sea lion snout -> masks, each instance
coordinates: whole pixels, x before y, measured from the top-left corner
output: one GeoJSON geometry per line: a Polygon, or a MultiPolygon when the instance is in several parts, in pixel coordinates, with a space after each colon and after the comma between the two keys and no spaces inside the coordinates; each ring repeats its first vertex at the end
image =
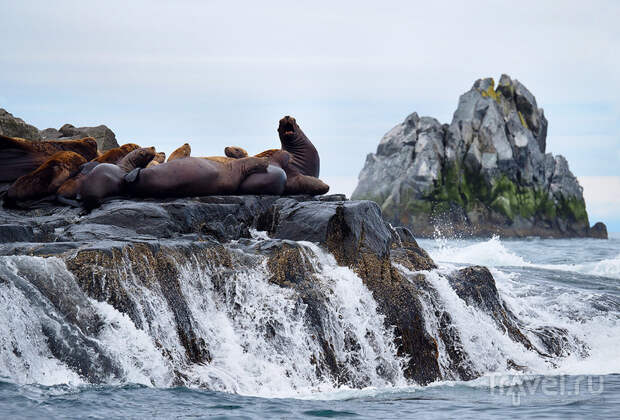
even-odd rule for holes
{"type": "Polygon", "coordinates": [[[295,118],[288,116],[283,117],[279,122],[278,133],[282,136],[287,136],[294,135],[296,128],[297,124],[295,118]]]}

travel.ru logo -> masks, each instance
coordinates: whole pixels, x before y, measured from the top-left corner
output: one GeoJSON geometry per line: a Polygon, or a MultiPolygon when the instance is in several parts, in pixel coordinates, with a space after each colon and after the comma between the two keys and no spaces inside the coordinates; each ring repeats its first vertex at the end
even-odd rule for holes
{"type": "Polygon", "coordinates": [[[559,399],[563,397],[573,397],[586,394],[593,395],[599,395],[603,393],[604,389],[604,376],[586,375],[575,376],[571,375],[546,376],[536,375],[508,375],[494,374],[489,376],[489,390],[491,395],[502,396],[508,396],[512,398],[512,405],[518,406],[528,398],[536,398],[536,396],[555,397],[559,399]]]}

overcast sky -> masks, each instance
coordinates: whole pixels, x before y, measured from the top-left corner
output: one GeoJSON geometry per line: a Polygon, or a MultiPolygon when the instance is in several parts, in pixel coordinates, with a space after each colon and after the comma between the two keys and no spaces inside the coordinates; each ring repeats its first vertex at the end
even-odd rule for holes
{"type": "Polygon", "coordinates": [[[0,1],[0,106],[38,127],[58,127],[68,122],[78,126],[105,124],[114,130],[120,143],[132,141],[169,152],[188,140],[195,155],[221,155],[226,145],[241,145],[253,153],[279,146],[276,130],[278,120],[285,114],[293,115],[321,153],[321,177],[333,186],[331,191],[351,194],[367,153],[374,152],[382,135],[413,111],[450,123],[459,95],[468,90],[477,78],[507,74],[522,81],[533,93],[549,120],[548,152],[565,155],[584,188],[591,221],[604,220],[612,231],[620,231],[620,58],[619,1],[493,1],[355,2],[114,1],[0,1]]]}

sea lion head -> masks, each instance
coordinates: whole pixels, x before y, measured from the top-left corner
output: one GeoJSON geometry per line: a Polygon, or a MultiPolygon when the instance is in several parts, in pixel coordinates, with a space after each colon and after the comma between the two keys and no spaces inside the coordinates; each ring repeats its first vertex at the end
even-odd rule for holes
{"type": "Polygon", "coordinates": [[[301,174],[315,177],[319,177],[320,167],[320,159],[317,151],[312,143],[298,125],[295,118],[290,116],[286,116],[280,120],[278,130],[279,136],[283,150],[291,153],[291,157],[290,166],[295,167],[301,174]]]}
{"type": "Polygon", "coordinates": [[[279,123],[278,131],[280,139],[283,145],[293,143],[298,137],[302,136],[305,137],[304,133],[302,132],[297,123],[295,118],[287,115],[280,120],[279,123]]]}
{"type": "Polygon", "coordinates": [[[134,150],[138,149],[141,147],[139,145],[132,143],[126,143],[128,144],[124,144],[118,148],[122,150],[122,151],[128,154],[134,150]]]}
{"type": "Polygon", "coordinates": [[[128,172],[136,168],[143,168],[156,156],[156,152],[155,147],[147,147],[134,150],[128,154],[116,164],[120,167],[126,172],[128,172]]]}
{"type": "Polygon", "coordinates": [[[165,162],[166,156],[165,152],[158,152],[153,159],[155,161],[161,164],[165,162]]]}
{"type": "Polygon", "coordinates": [[[129,153],[141,147],[137,144],[129,143],[116,148],[111,149],[99,155],[94,161],[101,163],[117,163],[125,156],[129,153]]]}
{"type": "Polygon", "coordinates": [[[187,143],[185,143],[174,151],[171,154],[168,158],[168,162],[178,159],[183,159],[181,158],[189,157],[191,154],[191,146],[187,143]]]}
{"type": "Polygon", "coordinates": [[[248,154],[246,150],[240,147],[236,146],[227,146],[229,147],[225,147],[224,152],[225,152],[225,156],[232,158],[241,158],[248,157],[248,154]]]}
{"type": "Polygon", "coordinates": [[[158,152],[152,160],[148,163],[146,167],[148,168],[161,164],[165,162],[166,156],[165,152],[158,152]]]}

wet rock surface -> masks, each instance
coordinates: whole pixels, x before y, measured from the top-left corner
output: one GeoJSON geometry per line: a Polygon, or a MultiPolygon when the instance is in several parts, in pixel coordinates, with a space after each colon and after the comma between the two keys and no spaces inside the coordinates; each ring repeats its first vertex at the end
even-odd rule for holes
{"type": "MultiPolygon", "coordinates": [[[[373,296],[385,328],[392,332],[396,353],[402,360],[405,377],[422,385],[440,379],[471,379],[479,375],[463,352],[459,336],[448,313],[437,308],[441,328],[436,336],[427,330],[429,311],[425,309],[435,293],[426,276],[437,265],[419,246],[410,230],[386,224],[377,204],[371,201],[350,201],[337,195],[323,197],[223,196],[162,200],[111,199],[93,211],[48,204],[32,210],[0,209],[0,255],[18,255],[52,257],[37,260],[66,266],[71,275],[50,282],[45,275],[37,274],[27,287],[34,287],[76,331],[51,325],[46,329],[55,356],[94,382],[121,375],[105,351],[91,337],[102,327],[91,301],[77,298],[76,288],[90,298],[110,305],[129,318],[136,328],[155,334],[160,327],[160,310],[145,303],[147,296],[156,296],[160,305],[169,308],[181,350],[163,342],[159,343],[161,353],[179,366],[208,365],[213,361],[213,344],[197,318],[186,288],[188,266],[196,273],[210,273],[214,291],[228,301],[236,299],[235,278],[250,267],[264,264],[270,283],[294,293],[307,325],[321,350],[312,360],[318,377],[331,378],[336,385],[369,386],[369,379],[350,371],[360,345],[351,337],[345,339],[344,349],[353,359],[344,361],[338,358],[329,331],[333,322],[328,289],[317,280],[319,269],[311,260],[306,240],[329,251],[338,265],[352,269],[373,296]],[[439,345],[448,350],[449,370],[439,364],[439,345]],[[96,364],[89,355],[98,354],[96,364]]],[[[481,266],[456,271],[449,281],[459,297],[489,314],[516,342],[540,352],[561,351],[559,333],[549,330],[538,332],[546,349],[540,351],[526,338],[518,321],[501,300],[490,272],[481,266]]],[[[266,324],[263,335],[278,340],[277,326],[266,324]]],[[[379,373],[389,381],[395,375],[390,367],[381,365],[379,373]]],[[[179,367],[174,380],[179,384],[187,384],[189,380],[179,367]]],[[[18,269],[27,276],[28,266],[18,269]]],[[[0,281],[10,273],[1,271],[0,281]]]]}
{"type": "Polygon", "coordinates": [[[551,237],[605,237],[599,228],[591,230],[585,206],[582,189],[563,156],[546,152],[547,121],[533,94],[518,80],[502,75],[497,86],[492,78],[478,79],[469,91],[460,96],[451,124],[442,124],[434,118],[421,117],[415,112],[383,136],[374,154],[369,154],[352,198],[373,200],[379,204],[387,220],[393,224],[407,226],[418,236],[432,236],[438,229],[445,235],[463,235],[490,236],[496,234],[514,237],[534,236],[551,237]]]}

